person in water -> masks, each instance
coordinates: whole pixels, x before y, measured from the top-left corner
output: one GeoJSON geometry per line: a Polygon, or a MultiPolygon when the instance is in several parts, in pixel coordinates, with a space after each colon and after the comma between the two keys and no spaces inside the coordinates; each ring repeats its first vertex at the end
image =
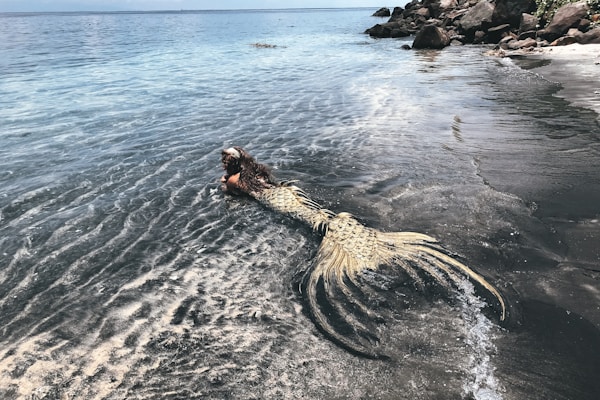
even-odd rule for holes
{"type": "Polygon", "coordinates": [[[270,170],[267,166],[258,163],[244,150],[240,147],[236,146],[223,150],[221,160],[226,173],[221,179],[222,189],[227,192],[238,195],[243,194],[250,194],[268,188],[276,186],[277,184],[270,170]]]}
{"type": "Polygon", "coordinates": [[[497,289],[482,276],[451,256],[434,238],[424,234],[413,232],[384,232],[364,226],[348,213],[335,213],[322,207],[308,196],[303,190],[289,182],[277,182],[268,167],[259,163],[242,148],[237,146],[224,149],[221,154],[222,165],[226,172],[220,179],[224,192],[235,195],[248,195],[271,209],[290,216],[307,224],[324,236],[312,266],[307,270],[299,288],[308,305],[308,310],[317,327],[337,344],[356,354],[373,358],[385,358],[373,348],[373,343],[378,341],[375,335],[352,313],[356,310],[368,317],[377,316],[356,292],[365,287],[364,282],[360,279],[363,271],[376,270],[385,265],[407,273],[421,289],[425,287],[423,274],[432,278],[436,282],[450,291],[459,290],[463,281],[468,279],[486,290],[496,299],[499,306],[501,322],[506,316],[505,301],[497,289]],[[340,329],[340,322],[344,322],[345,328],[340,329]]]}

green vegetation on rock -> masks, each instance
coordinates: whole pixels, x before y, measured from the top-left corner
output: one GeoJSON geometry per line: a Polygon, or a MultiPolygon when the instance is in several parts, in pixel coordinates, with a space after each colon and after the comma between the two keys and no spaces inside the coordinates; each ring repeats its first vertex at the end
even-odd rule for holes
{"type": "MultiPolygon", "coordinates": [[[[536,0],[537,9],[534,15],[539,18],[541,27],[548,25],[557,10],[564,5],[571,3],[576,3],[582,0],[536,0]]],[[[597,17],[600,13],[600,0],[585,0],[590,8],[589,14],[590,20],[594,24],[599,24],[598,17],[597,17]]]]}

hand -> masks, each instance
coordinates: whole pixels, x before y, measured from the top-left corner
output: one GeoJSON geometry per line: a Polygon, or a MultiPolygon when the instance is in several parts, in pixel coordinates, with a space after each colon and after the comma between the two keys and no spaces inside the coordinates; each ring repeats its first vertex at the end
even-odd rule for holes
{"type": "Polygon", "coordinates": [[[239,183],[240,173],[236,173],[238,174],[230,175],[225,175],[221,178],[222,188],[223,191],[228,192],[234,194],[239,194],[238,181],[239,183]]]}

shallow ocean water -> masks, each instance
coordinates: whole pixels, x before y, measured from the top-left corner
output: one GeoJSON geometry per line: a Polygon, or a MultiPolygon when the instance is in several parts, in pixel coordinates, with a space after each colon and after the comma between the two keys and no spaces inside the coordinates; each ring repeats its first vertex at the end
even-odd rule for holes
{"type": "Polygon", "coordinates": [[[600,209],[600,131],[596,114],[555,96],[560,86],[509,61],[486,57],[482,47],[449,48],[442,51],[403,51],[399,40],[373,40],[360,32],[377,22],[370,9],[340,10],[147,13],[6,14],[0,15],[0,122],[0,393],[2,398],[224,398],[593,399],[599,396],[600,348],[600,209]],[[349,211],[371,226],[388,231],[412,230],[431,234],[501,289],[511,305],[511,319],[504,325],[468,285],[456,298],[417,291],[393,279],[385,293],[387,322],[375,327],[389,361],[365,360],[338,347],[317,331],[305,313],[295,283],[315,255],[320,238],[307,227],[263,208],[251,200],[223,195],[219,188],[221,148],[239,144],[272,168],[279,179],[295,179],[313,198],[334,211],[349,211]],[[254,43],[268,43],[277,47],[259,48],[254,43]]]}

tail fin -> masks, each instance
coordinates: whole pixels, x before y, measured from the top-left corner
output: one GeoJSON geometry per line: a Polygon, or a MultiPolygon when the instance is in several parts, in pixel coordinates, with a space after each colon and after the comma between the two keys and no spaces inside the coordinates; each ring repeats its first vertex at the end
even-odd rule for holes
{"type": "Polygon", "coordinates": [[[384,233],[364,226],[347,213],[341,213],[330,219],[325,236],[319,248],[313,268],[308,271],[303,283],[303,294],[308,304],[312,318],[318,327],[332,340],[352,352],[371,358],[384,358],[373,350],[372,342],[377,342],[377,337],[358,319],[346,309],[351,307],[372,318],[373,312],[354,295],[346,283],[359,287],[360,283],[356,279],[359,273],[366,270],[374,270],[383,265],[400,267],[421,286],[422,279],[418,272],[425,272],[435,279],[438,283],[450,289],[458,286],[465,276],[476,282],[488,291],[498,300],[501,310],[500,321],[506,318],[506,308],[504,300],[496,288],[483,277],[446,253],[437,240],[427,235],[411,232],[384,233]],[[337,318],[353,329],[353,340],[342,333],[336,326],[332,313],[337,314],[337,318]],[[339,300],[340,293],[349,305],[340,305],[339,300]]]}

